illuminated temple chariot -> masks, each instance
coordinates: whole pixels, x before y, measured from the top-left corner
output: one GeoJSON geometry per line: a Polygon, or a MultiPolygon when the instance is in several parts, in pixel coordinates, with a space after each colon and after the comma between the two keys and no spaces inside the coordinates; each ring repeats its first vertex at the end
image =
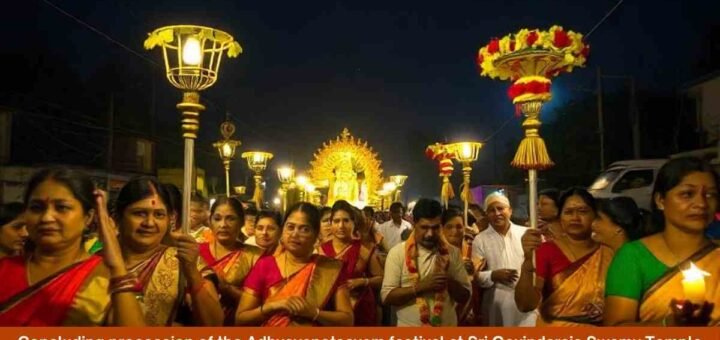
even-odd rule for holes
{"type": "Polygon", "coordinates": [[[317,188],[327,189],[327,200],[326,205],[330,206],[338,200],[346,200],[355,206],[362,207],[368,205],[378,205],[379,198],[377,192],[382,184],[382,174],[381,161],[367,142],[355,137],[345,128],[340,135],[333,139],[326,141],[314,154],[314,158],[310,163],[310,169],[309,176],[317,188]]]}

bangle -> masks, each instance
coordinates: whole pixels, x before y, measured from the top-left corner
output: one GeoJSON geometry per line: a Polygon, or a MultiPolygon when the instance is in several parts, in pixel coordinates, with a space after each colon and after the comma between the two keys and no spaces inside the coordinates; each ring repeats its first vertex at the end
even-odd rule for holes
{"type": "Polygon", "coordinates": [[[316,308],[316,312],[314,318],[313,316],[312,322],[316,322],[320,314],[320,309],[318,308],[316,308]]]}
{"type": "Polygon", "coordinates": [[[204,281],[203,279],[201,284],[190,288],[189,293],[191,297],[193,297],[197,295],[200,291],[202,291],[206,283],[205,279],[204,281]]]}
{"type": "Polygon", "coordinates": [[[369,280],[368,278],[364,278],[364,284],[365,286],[369,286],[369,280]]]}
{"type": "Polygon", "coordinates": [[[136,292],[134,293],[142,292],[142,284],[133,274],[127,274],[122,276],[111,278],[109,284],[108,289],[109,295],[126,292],[136,292]]]}

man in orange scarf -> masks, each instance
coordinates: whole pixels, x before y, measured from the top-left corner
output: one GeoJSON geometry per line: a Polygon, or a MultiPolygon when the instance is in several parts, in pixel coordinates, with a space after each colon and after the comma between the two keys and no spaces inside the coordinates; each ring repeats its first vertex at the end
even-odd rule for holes
{"type": "Polygon", "coordinates": [[[428,199],[420,199],[413,210],[414,228],[408,239],[390,250],[385,265],[385,273],[381,290],[383,304],[396,306],[397,326],[457,326],[456,303],[463,304],[470,298],[471,287],[458,249],[450,246],[441,235],[441,219],[442,209],[439,202],[428,199]]]}

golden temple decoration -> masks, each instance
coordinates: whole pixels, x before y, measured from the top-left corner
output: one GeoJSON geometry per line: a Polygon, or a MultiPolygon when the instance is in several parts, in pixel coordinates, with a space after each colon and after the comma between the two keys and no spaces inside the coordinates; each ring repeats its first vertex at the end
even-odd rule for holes
{"type": "Polygon", "coordinates": [[[319,188],[327,188],[327,200],[326,205],[331,206],[336,200],[346,200],[352,204],[361,207],[377,200],[376,193],[382,186],[382,176],[381,161],[367,142],[353,136],[346,127],[339,136],[332,140],[326,141],[314,154],[314,159],[310,163],[311,168],[309,173],[312,183],[319,188]]]}

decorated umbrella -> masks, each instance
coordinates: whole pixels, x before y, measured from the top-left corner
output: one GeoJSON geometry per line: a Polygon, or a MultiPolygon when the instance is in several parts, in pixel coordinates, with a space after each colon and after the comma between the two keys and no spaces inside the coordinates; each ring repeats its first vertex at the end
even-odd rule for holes
{"type": "Polygon", "coordinates": [[[551,79],[563,72],[571,72],[574,67],[580,67],[585,65],[589,51],[589,45],[584,44],[582,34],[566,30],[559,26],[553,26],[547,31],[523,29],[516,33],[508,35],[500,39],[493,39],[478,51],[477,62],[482,76],[512,81],[508,94],[516,108],[516,114],[522,112],[526,118],[522,125],[525,135],[511,164],[515,167],[528,171],[530,222],[531,227],[535,228],[537,224],[536,214],[537,170],[547,169],[554,165],[548,154],[545,143],[538,133],[541,123],[539,117],[542,105],[551,99],[551,79]]]}
{"type": "Polygon", "coordinates": [[[426,155],[431,159],[438,162],[439,170],[439,176],[442,177],[441,195],[441,202],[446,209],[450,199],[454,198],[454,192],[451,184],[449,178],[453,174],[454,169],[452,160],[455,158],[455,154],[449,150],[447,146],[439,143],[429,145],[426,149],[426,155]]]}

